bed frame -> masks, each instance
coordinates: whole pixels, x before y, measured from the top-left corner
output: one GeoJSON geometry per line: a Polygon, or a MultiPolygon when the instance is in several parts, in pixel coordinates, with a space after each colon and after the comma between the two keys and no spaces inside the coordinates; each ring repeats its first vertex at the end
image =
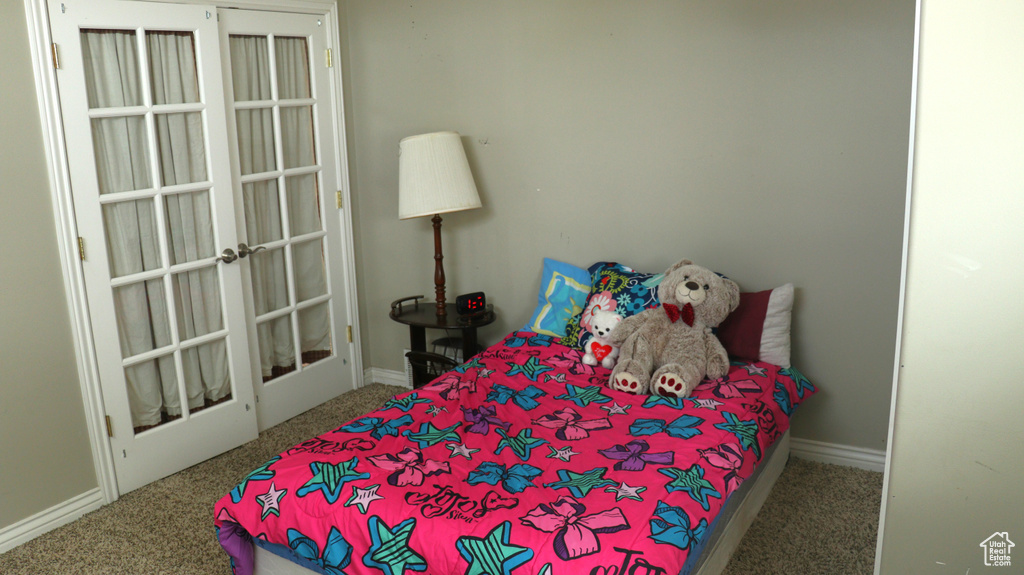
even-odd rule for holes
{"type": "Polygon", "coordinates": [[[728,500],[719,517],[723,520],[712,532],[707,545],[693,571],[693,575],[718,575],[725,569],[731,557],[766,500],[789,459],[790,451],[790,436],[788,431],[769,449],[766,459],[755,470],[752,476],[739,487],[732,497],[728,500]]]}
{"type": "MultiPolygon", "coordinates": [[[[718,575],[724,570],[737,547],[763,505],[789,459],[790,449],[790,436],[788,431],[766,452],[766,458],[728,500],[719,517],[702,554],[689,575],[718,575]]],[[[310,575],[312,571],[255,545],[255,575],[310,575]]]]}

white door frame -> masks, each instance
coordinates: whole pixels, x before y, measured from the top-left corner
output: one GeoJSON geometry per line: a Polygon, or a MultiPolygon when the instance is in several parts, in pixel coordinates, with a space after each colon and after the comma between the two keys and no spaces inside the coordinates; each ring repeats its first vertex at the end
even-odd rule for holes
{"type": "Polygon", "coordinates": [[[915,19],[911,84],[911,98],[905,204],[904,228],[903,232],[896,341],[892,381],[892,391],[886,443],[886,451],[883,475],[883,483],[873,571],[874,575],[880,575],[882,551],[893,449],[893,444],[902,352],[902,344],[908,264],[914,168],[916,144],[916,117],[917,113],[922,5],[922,0],[915,0],[915,19]]]}
{"type": "MultiPolygon", "coordinates": [[[[75,219],[60,110],[48,17],[47,0],[24,0],[25,9],[48,174],[67,304],[72,325],[72,334],[86,423],[98,485],[106,504],[119,498],[112,452],[107,431],[94,339],[92,334],[83,272],[79,258],[78,233],[75,219]]],[[[337,179],[342,209],[338,209],[345,260],[345,285],[341,287],[352,323],[351,365],[354,387],[362,387],[363,374],[359,328],[350,196],[345,129],[338,12],[336,3],[330,0],[165,0],[165,3],[204,4],[219,7],[306,13],[321,15],[327,28],[328,41],[335,63],[331,86],[331,100],[336,120],[334,135],[337,154],[337,179]]],[[[59,5],[59,0],[48,1],[59,5]]]]}

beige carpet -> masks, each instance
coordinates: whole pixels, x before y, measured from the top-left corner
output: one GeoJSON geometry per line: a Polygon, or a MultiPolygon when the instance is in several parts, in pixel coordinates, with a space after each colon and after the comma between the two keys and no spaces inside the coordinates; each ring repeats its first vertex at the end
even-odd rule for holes
{"type": "MultiPolygon", "coordinates": [[[[0,575],[44,575],[167,574],[184,575],[229,574],[229,564],[213,533],[212,505],[252,469],[295,444],[378,407],[405,388],[373,384],[344,395],[261,434],[260,438],[225,454],[123,496],[117,501],[0,556],[0,575]]],[[[770,574],[864,574],[872,571],[882,480],[882,474],[811,462],[793,458],[724,573],[731,575],[770,574]]]]}

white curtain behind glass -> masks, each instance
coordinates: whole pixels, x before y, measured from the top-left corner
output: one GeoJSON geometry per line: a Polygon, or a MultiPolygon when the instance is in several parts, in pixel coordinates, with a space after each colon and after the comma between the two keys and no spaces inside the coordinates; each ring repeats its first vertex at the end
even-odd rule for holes
{"type": "MultiPolygon", "coordinates": [[[[143,104],[142,86],[135,33],[118,31],[88,31],[81,34],[90,108],[120,107],[143,104]]],[[[97,160],[98,184],[102,193],[152,188],[157,177],[150,173],[147,133],[143,115],[93,121],[93,137],[97,160]]],[[[104,205],[104,219],[113,278],[161,267],[154,200],[146,199],[104,205]]],[[[127,358],[171,344],[168,302],[162,279],[134,283],[114,290],[122,353],[127,358]]],[[[157,167],[163,186],[207,180],[202,120],[199,112],[156,115],[157,167]]],[[[191,34],[152,33],[147,36],[153,104],[168,104],[200,101],[191,34]]],[[[164,196],[170,264],[181,263],[213,255],[213,231],[209,191],[164,196]]],[[[126,369],[129,403],[135,428],[160,424],[162,411],[173,417],[182,413],[173,354],[126,369]]],[[[172,284],[179,338],[185,340],[223,328],[223,321],[215,266],[173,275],[172,284]]],[[[223,340],[185,350],[182,354],[182,367],[189,409],[196,409],[230,394],[226,347],[223,340]]]]}
{"type": "MultiPolygon", "coordinates": [[[[306,38],[277,36],[275,40],[276,67],[279,98],[312,98],[309,68],[308,47],[306,38]]],[[[284,167],[302,167],[316,164],[312,106],[282,108],[282,134],[289,137],[283,140],[284,167]]],[[[286,178],[290,228],[292,237],[322,229],[315,173],[286,178]]],[[[293,249],[297,297],[301,301],[327,293],[325,267],[321,241],[310,243],[300,244],[293,249]]],[[[329,310],[327,304],[304,309],[299,315],[301,350],[304,356],[316,356],[318,352],[330,352],[331,346],[329,310]]]]}
{"type": "MultiPolygon", "coordinates": [[[[278,170],[274,134],[269,48],[268,38],[263,36],[231,36],[229,41],[235,102],[267,102],[269,106],[237,111],[236,118],[241,175],[258,174],[278,170]]],[[[280,178],[269,177],[243,185],[244,214],[248,241],[253,245],[284,239],[280,178]]],[[[257,316],[289,306],[288,283],[284,249],[274,249],[250,258],[255,312],[257,316]]],[[[291,319],[285,316],[258,324],[257,331],[262,375],[265,380],[294,368],[296,361],[291,319]]],[[[310,97],[308,59],[305,38],[277,38],[275,42],[279,99],[310,97]]],[[[280,107],[283,168],[315,165],[311,114],[302,114],[310,107],[280,107]]],[[[322,229],[315,173],[284,177],[288,207],[288,222],[292,236],[322,229]]],[[[298,302],[327,292],[322,251],[317,240],[315,249],[303,249],[304,243],[292,250],[295,290],[298,302]]],[[[331,344],[328,307],[324,305],[300,313],[301,356],[311,352],[330,352],[331,344]]]]}

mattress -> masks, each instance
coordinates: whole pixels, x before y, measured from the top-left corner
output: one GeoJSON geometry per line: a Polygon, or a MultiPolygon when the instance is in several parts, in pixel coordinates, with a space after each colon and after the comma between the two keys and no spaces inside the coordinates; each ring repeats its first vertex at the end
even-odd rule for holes
{"type": "Polygon", "coordinates": [[[214,507],[218,538],[231,557],[234,574],[252,574],[254,541],[318,573],[342,574],[426,572],[439,574],[514,573],[682,573],[707,542],[718,514],[788,428],[793,410],[816,390],[797,370],[764,363],[735,363],[726,377],[703,382],[689,398],[633,396],[606,388],[608,370],[581,364],[581,352],[531,332],[516,332],[424,388],[397,395],[380,409],[291,448],[250,473],[214,507]]]}

